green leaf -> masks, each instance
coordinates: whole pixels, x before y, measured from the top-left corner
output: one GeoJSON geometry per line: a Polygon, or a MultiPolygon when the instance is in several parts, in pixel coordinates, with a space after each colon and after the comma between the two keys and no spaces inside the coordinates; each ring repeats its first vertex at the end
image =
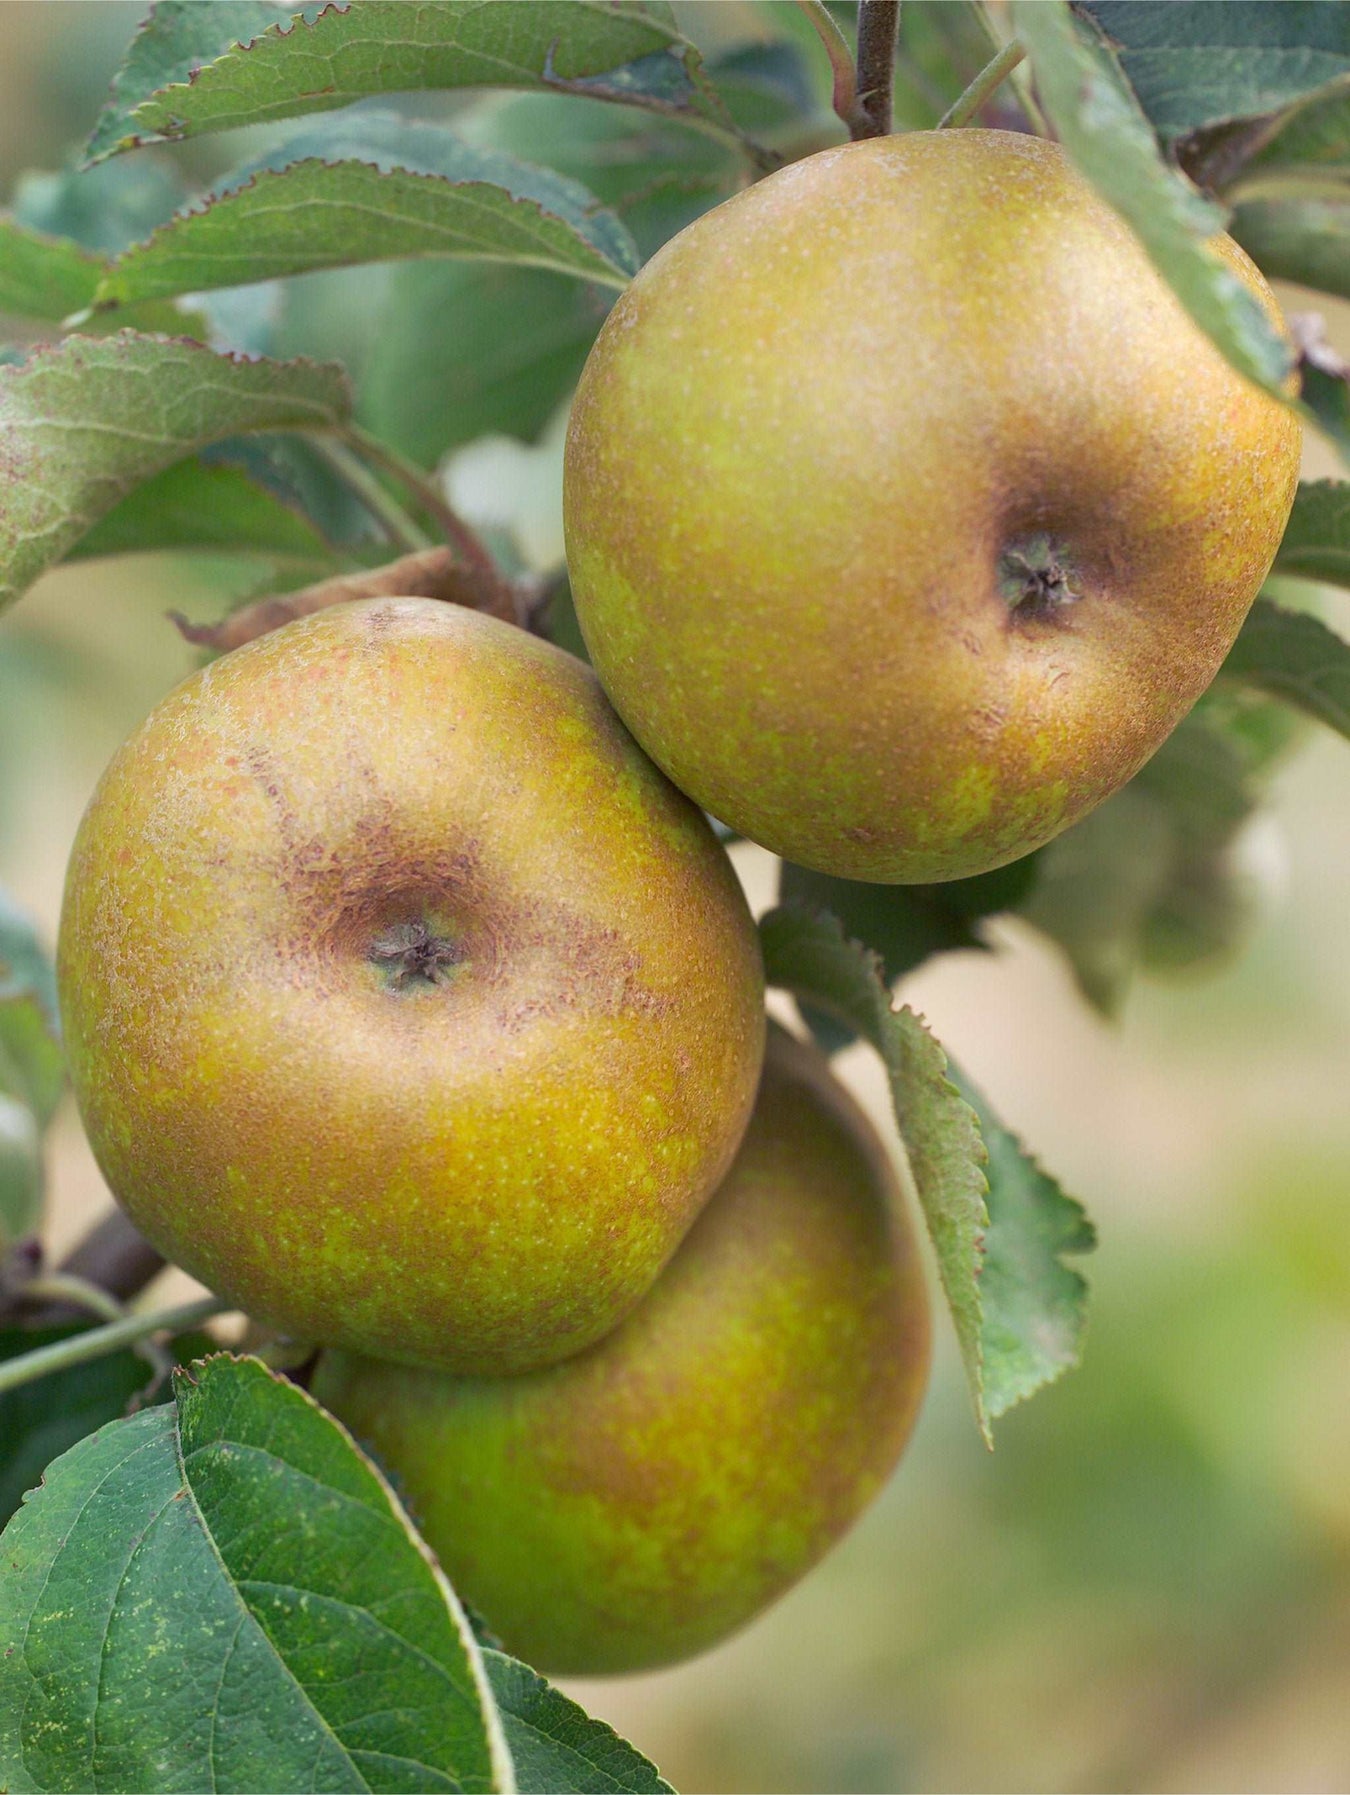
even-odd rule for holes
{"type": "MultiPolygon", "coordinates": [[[[1291,750],[1307,741],[1312,724],[1285,704],[1228,679],[1218,679],[1204,692],[1184,725],[1188,732],[1201,727],[1223,740],[1227,755],[1235,756],[1242,770],[1237,776],[1259,797],[1263,795],[1274,772],[1282,765],[1291,750]]],[[[1246,814],[1244,803],[1234,803],[1231,814],[1240,829],[1246,814]]],[[[1221,781],[1231,780],[1231,775],[1221,767],[1215,771],[1221,781]]]]}
{"type": "Polygon", "coordinates": [[[524,264],[622,288],[638,265],[637,250],[624,226],[577,182],[495,151],[468,145],[437,125],[408,123],[391,115],[361,114],[356,118],[321,121],[265,158],[242,169],[197,208],[180,214],[116,262],[99,285],[94,303],[103,307],[219,287],[236,286],[333,267],[414,256],[456,256],[524,264]]]}
{"type": "Polygon", "coordinates": [[[1244,201],[1235,208],[1229,231],[1270,278],[1285,280],[1350,299],[1350,192],[1332,197],[1287,196],[1244,201]]]}
{"type": "MultiPolygon", "coordinates": [[[[15,190],[12,222],[0,222],[0,309],[57,323],[82,315],[91,303],[109,256],[160,225],[184,201],[186,191],[175,171],[142,159],[86,171],[30,172],[20,177],[15,190]],[[9,302],[3,298],[7,282],[12,286],[9,302]]],[[[196,310],[163,301],[151,301],[120,316],[114,326],[206,337],[206,321],[196,310]]],[[[82,320],[85,334],[100,334],[107,326],[96,320],[82,320]]]]}
{"type": "Polygon", "coordinates": [[[516,1772],[517,1786],[523,1795],[553,1795],[564,1790],[577,1795],[607,1795],[610,1791],[638,1795],[672,1795],[671,1788],[652,1764],[605,1723],[589,1717],[582,1708],[518,1661],[490,1648],[482,1654],[516,1772]]]}
{"type": "Polygon", "coordinates": [[[26,1105],[33,1113],[40,1130],[49,1123],[64,1086],[64,1064],[61,1046],[54,969],[28,918],[0,891],[0,1088],[26,1105]]]}
{"type": "Polygon", "coordinates": [[[69,560],[147,551],[187,549],[241,550],[310,559],[327,556],[331,550],[323,534],[299,509],[284,502],[238,466],[192,458],[170,466],[131,492],[75,545],[69,560]]]}
{"type": "Polygon", "coordinates": [[[1287,610],[1258,597],[1223,667],[1222,675],[1280,699],[1341,734],[1350,738],[1350,646],[1318,619],[1306,613],[1287,610]]]}
{"type": "Polygon", "coordinates": [[[1080,1362],[1085,1327],[1087,1287],[1084,1277],[1063,1262],[1064,1256],[1087,1253],[1096,1246],[1096,1234],[1081,1204],[1066,1195],[1055,1180],[1043,1171],[995,1116],[985,1098],[959,1069],[949,1063],[948,1074],[977,1117],[989,1160],[987,1169],[989,1222],[981,1280],[984,1403],[992,1421],[1080,1362]]]}
{"type": "Polygon", "coordinates": [[[345,554],[363,560],[372,555],[371,566],[387,558],[388,538],[358,497],[342,482],[316,444],[305,435],[275,434],[232,436],[204,449],[201,458],[208,463],[233,465],[287,507],[310,519],[327,542],[338,546],[345,554]]]}
{"type": "Polygon", "coordinates": [[[1207,696],[1128,785],[1041,851],[1036,885],[1021,910],[1024,917],[1063,948],[1086,999],[1106,1015],[1116,1014],[1140,966],[1181,970],[1230,953],[1245,937],[1258,915],[1234,847],[1258,800],[1255,776],[1269,767],[1284,738],[1280,731],[1257,727],[1239,709],[1233,714],[1207,696]]]}
{"type": "MultiPolygon", "coordinates": [[[[154,1374],[149,1360],[128,1349],[55,1373],[0,1394],[0,1439],[5,1443],[0,1462],[0,1527],[16,1512],[24,1495],[37,1486],[52,1460],[99,1427],[122,1416],[130,1400],[148,1384],[154,1374]]],[[[85,1330],[80,1326],[42,1329],[10,1329],[0,1332],[0,1360],[10,1359],[85,1330]]]]}
{"type": "Polygon", "coordinates": [[[478,1790],[511,1786],[510,1766],[479,1652],[457,1603],[383,1479],[313,1400],[254,1361],[219,1356],[174,1376],[172,1402],[106,1426],[59,1458],[5,1530],[0,1603],[0,1711],[12,1720],[0,1733],[0,1785],[15,1790],[478,1790]]]}
{"type": "Polygon", "coordinates": [[[360,388],[359,415],[366,427],[421,464],[432,467],[448,451],[487,433],[505,433],[531,442],[572,390],[607,311],[607,298],[594,287],[536,269],[448,262],[409,264],[394,271],[382,317],[385,323],[372,344],[360,388]]]}
{"type": "MultiPolygon", "coordinates": [[[[107,265],[101,256],[81,249],[76,243],[37,232],[17,220],[0,216],[0,313],[58,324],[71,317],[80,318],[91,304],[107,265]]],[[[202,322],[195,314],[161,302],[136,307],[130,318],[140,329],[204,333],[202,322]]],[[[86,323],[86,329],[100,330],[104,326],[86,323]]]]}
{"type": "MultiPolygon", "coordinates": [[[[982,949],[984,944],[973,928],[979,918],[1016,907],[1035,878],[1035,855],[1029,855],[989,874],[932,885],[888,886],[841,879],[783,862],[780,869],[779,902],[799,904],[834,915],[850,938],[861,942],[879,956],[888,987],[934,954],[961,949],[982,949]]],[[[806,1008],[802,1016],[827,1052],[836,1052],[854,1037],[837,1019],[806,1008]]]]}
{"type": "Polygon", "coordinates": [[[73,243],[34,232],[10,218],[0,217],[0,313],[57,322],[90,304],[102,270],[101,259],[86,252],[73,243]]]}
{"type": "Polygon", "coordinates": [[[1217,723],[1207,703],[1201,702],[1135,776],[1132,785],[1166,806],[1185,837],[1198,848],[1217,848],[1229,841],[1249,817],[1255,801],[1252,774],[1264,769],[1259,748],[1254,755],[1251,737],[1243,738],[1217,723]]]}
{"type": "Polygon", "coordinates": [[[780,40],[733,45],[709,60],[706,70],[725,106],[738,125],[769,142],[778,131],[796,129],[821,116],[806,59],[796,44],[780,40]]]}
{"type": "MultiPolygon", "coordinates": [[[[613,297],[609,290],[538,269],[506,264],[434,261],[392,264],[380,270],[381,291],[363,297],[350,274],[327,274],[287,288],[284,317],[272,352],[340,355],[354,373],[361,423],[425,466],[484,433],[504,433],[532,442],[571,392],[613,297]]],[[[730,191],[743,175],[742,163],[722,146],[646,113],[549,93],[503,93],[482,98],[455,122],[466,143],[552,166],[564,175],[583,178],[599,200],[620,214],[644,256],[730,191]]]]}
{"type": "Polygon", "coordinates": [[[1342,88],[1293,110],[1252,153],[1241,170],[1242,183],[1270,180],[1343,179],[1350,171],[1350,92],[1342,88]]]}
{"type": "Polygon", "coordinates": [[[695,124],[721,120],[721,108],[701,77],[696,53],[671,24],[668,12],[624,0],[515,0],[485,5],[481,0],[363,0],[356,6],[306,6],[290,23],[290,9],[237,0],[216,0],[207,8],[189,0],[160,0],[135,40],[88,148],[90,161],[155,140],[170,140],[343,107],[370,95],[479,86],[539,87],[548,73],[572,81],[611,73],[640,58],[651,64],[629,82],[624,98],[638,105],[651,98],[695,124]]]}
{"type": "Polygon", "coordinates": [[[847,939],[837,919],[793,905],[771,910],[759,923],[768,982],[833,1015],[869,1041],[881,1055],[889,1075],[892,1099],[914,1184],[934,1244],[940,1277],[951,1309],[980,1426],[988,1434],[982,1379],[980,1272],[988,1223],[986,1155],[974,1114],[948,1078],[945,1053],[911,1009],[893,1010],[881,963],[874,953],[847,939]]]}
{"type": "Polygon", "coordinates": [[[841,879],[783,862],[780,874],[780,900],[831,912],[852,938],[862,941],[882,959],[886,982],[891,985],[930,956],[945,951],[984,946],[973,926],[980,918],[1017,908],[1035,879],[1036,855],[1029,855],[984,875],[929,885],[888,886],[841,879]]]}
{"type": "MultiPolygon", "coordinates": [[[[35,1232],[41,1217],[43,1193],[43,1175],[40,1132],[33,1110],[23,1101],[0,1090],[0,1255],[35,1232]]],[[[7,1069],[0,1058],[0,1078],[7,1069]]]]}
{"type": "Polygon", "coordinates": [[[1108,50],[1085,21],[1078,27],[1065,0],[1012,0],[1012,24],[1029,54],[1042,104],[1072,160],[1139,237],[1155,265],[1193,319],[1237,369],[1278,396],[1291,367],[1291,353],[1254,294],[1223,263],[1206,241],[1223,227],[1225,215],[1165,162],[1150,126],[1108,50]]]}
{"type": "Polygon", "coordinates": [[[1350,587],[1350,483],[1326,480],[1300,483],[1290,518],[1276,558],[1274,572],[1350,587]]]}
{"type": "Polygon", "coordinates": [[[1023,913],[1030,922],[1063,948],[1083,996],[1103,1015],[1117,1014],[1139,962],[1145,921],[1166,888],[1173,862],[1175,834],[1165,810],[1130,784],[1042,850],[1042,872],[1023,913]]]}
{"type": "Polygon", "coordinates": [[[28,172],[20,176],[14,189],[13,212],[17,223],[51,238],[65,238],[100,258],[117,253],[164,223],[187,198],[187,189],[179,172],[166,161],[140,158],[99,168],[28,172]]]}
{"type": "Polygon", "coordinates": [[[1324,366],[1306,354],[1300,365],[1302,401],[1313,421],[1335,444],[1343,461],[1350,463],[1350,373],[1337,366],[1331,365],[1331,358],[1326,356],[1324,366]]]}
{"type": "Polygon", "coordinates": [[[0,461],[8,475],[0,502],[0,607],[16,598],[44,569],[60,559],[134,487],[209,443],[242,431],[325,428],[343,420],[350,405],[341,369],[302,362],[283,363],[218,354],[190,342],[124,334],[106,339],[71,337],[51,348],[38,349],[21,367],[0,369],[0,461]]]}
{"type": "Polygon", "coordinates": [[[275,0],[214,0],[209,9],[183,0],[155,0],[139,27],[112,82],[111,91],[86,150],[87,163],[159,139],[161,133],[147,121],[156,110],[165,110],[163,137],[168,137],[177,128],[169,99],[164,90],[189,87],[203,69],[229,51],[248,47],[269,28],[288,35],[297,20],[310,25],[323,8],[323,0],[310,0],[302,5],[275,0]],[[143,132],[132,129],[143,111],[148,124],[143,132]],[[164,108],[155,108],[153,101],[164,94],[164,108]]]}
{"type": "Polygon", "coordinates": [[[1159,5],[1148,0],[1088,0],[1085,7],[1117,48],[1123,70],[1153,126],[1168,140],[1204,127],[1279,112],[1327,85],[1350,76],[1350,8],[1311,0],[1209,0],[1203,5],[1159,5]]]}
{"type": "Polygon", "coordinates": [[[887,886],[840,879],[783,861],[780,871],[779,902],[828,911],[838,919],[849,937],[864,944],[878,956],[888,986],[928,958],[941,952],[982,946],[972,927],[973,919],[941,901],[940,886],[887,886]]]}
{"type": "Polygon", "coordinates": [[[980,1425],[988,1441],[992,1418],[1062,1372],[1076,1357],[1083,1297],[1082,1281],[1059,1265],[1059,1253],[1086,1250],[1092,1236],[1082,1215],[983,1110],[995,1135],[986,1143],[979,1113],[954,1081],[943,1050],[912,1010],[893,1010],[878,956],[846,938],[837,918],[792,904],[770,912],[760,923],[768,980],[819,1010],[833,1014],[871,1042],[886,1063],[895,1111],[915,1188],[929,1227],[980,1425]]]}
{"type": "Polygon", "coordinates": [[[699,214],[738,189],[744,178],[743,160],[724,145],[644,113],[584,99],[545,93],[503,93],[484,97],[456,124],[466,141],[554,169],[582,183],[624,219],[645,258],[699,214]]]}

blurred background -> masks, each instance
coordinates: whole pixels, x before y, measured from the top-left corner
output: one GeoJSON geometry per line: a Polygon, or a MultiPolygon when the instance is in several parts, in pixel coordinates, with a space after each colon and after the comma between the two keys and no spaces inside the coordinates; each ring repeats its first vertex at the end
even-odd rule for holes
{"type": "MultiPolygon", "coordinates": [[[[1088,1207],[1100,1230],[1085,1366],[1002,1422],[992,1456],[977,1438],[945,1316],[932,1395],[906,1459],[886,1494],[834,1555],[766,1617],[726,1647],[672,1673],[576,1686],[578,1698],[630,1736],[682,1790],[1344,1790],[1350,1779],[1350,749],[1321,731],[1285,763],[1256,843],[1266,910],[1242,956],[1198,982],[1136,985],[1114,1026],[1086,1007],[1059,952],[1023,923],[992,924],[993,953],[947,954],[910,979],[904,991],[1041,1159],[1088,1207]]],[[[66,854],[81,811],[111,750],[196,659],[162,615],[168,606],[213,619],[258,577],[239,562],[186,557],[91,562],[50,575],[0,622],[0,879],[54,942],[66,854]]],[[[60,169],[90,126],[140,9],[117,1],[9,4],[0,13],[0,205],[9,204],[23,171],[60,169]]],[[[544,562],[557,550],[558,420],[530,448],[499,439],[457,452],[446,473],[465,507],[516,521],[527,552],[544,562]]],[[[109,1202],[71,1110],[52,1137],[49,1239],[59,1254],[109,1202]]],[[[879,1067],[853,1049],[840,1066],[888,1129],[879,1067]]],[[[289,304],[301,338],[308,304],[322,338],[328,289],[314,276],[289,304]]],[[[757,849],[736,852],[757,905],[771,901],[772,870],[757,849]]],[[[163,158],[194,180],[234,144],[163,158]]],[[[710,27],[746,10],[730,4],[683,9],[710,27]]],[[[1322,445],[1310,446],[1309,472],[1338,471],[1322,445]]],[[[1286,306],[1328,312],[1327,301],[1286,291],[1286,306]]],[[[1350,352],[1350,307],[1328,329],[1350,352]]]]}

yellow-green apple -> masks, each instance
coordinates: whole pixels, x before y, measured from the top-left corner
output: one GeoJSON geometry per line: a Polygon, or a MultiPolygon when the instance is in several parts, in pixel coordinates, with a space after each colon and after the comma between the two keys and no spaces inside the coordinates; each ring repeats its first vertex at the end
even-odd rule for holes
{"type": "MultiPolygon", "coordinates": [[[[587,646],[610,698],[644,747],[701,806],[760,843],[813,870],[878,882],[932,881],[979,873],[1031,851],[1114,791],[1146,760],[1213,678],[1275,554],[1295,492],[1301,432],[1292,412],[1237,373],[1182,309],[1132,233],[1051,143],[1019,134],[967,129],[883,137],[824,151],[786,167],[692,223],[646,265],[612,309],[580,380],[566,444],[565,526],[572,587],[587,646]]],[[[1222,235],[1211,245],[1229,272],[1279,318],[1266,284],[1242,250],[1222,235]]]]}
{"type": "Polygon", "coordinates": [[[926,1384],[930,1321],[919,1255],[890,1163],[870,1125],[816,1050],[773,1030],[751,1127],[729,1174],[652,1290],[611,1336],[564,1364],[512,1379],[458,1379],[338,1353],[321,1357],[312,1389],[386,1463],[454,1584],[514,1652],[547,1671],[580,1674],[623,1672],[674,1662],[713,1644],[758,1614],[817,1561],[878,1492],[907,1442],[926,1384]]]}
{"type": "Polygon", "coordinates": [[[113,759],[83,819],[70,864],[59,948],[60,995],[74,1086],[93,1150],[117,1198],[161,1251],[259,1319],[294,1336],[462,1370],[505,1372],[557,1360],[605,1334],[650,1285],[731,1163],[752,1107],[763,1047],[762,969],[752,920],[729,862],[703,818],[634,745],[583,664],[518,629],[434,600],[385,599],[342,605],[284,627],[196,673],[167,698],[113,759]]]}

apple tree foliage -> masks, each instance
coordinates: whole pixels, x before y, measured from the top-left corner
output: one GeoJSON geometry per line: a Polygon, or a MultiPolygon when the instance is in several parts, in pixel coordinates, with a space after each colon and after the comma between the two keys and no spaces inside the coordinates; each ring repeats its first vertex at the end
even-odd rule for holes
{"type": "MultiPolygon", "coordinates": [[[[675,230],[768,170],[847,135],[834,109],[856,9],[772,0],[735,13],[745,41],[699,46],[711,8],[649,0],[366,0],[298,8],[265,0],[158,0],[131,43],[78,169],[23,177],[0,223],[0,603],[12,603],[45,569],[74,556],[203,551],[264,562],[274,597],[436,547],[462,549],[434,473],[446,454],[489,431],[532,441],[564,403],[615,293],[675,230]],[[247,128],[249,154],[194,191],[167,145],[247,128]]],[[[667,1786],[639,1753],[513,1659],[464,1611],[381,1473],[301,1389],[256,1361],[203,1352],[201,1336],[135,1344],[136,1321],[37,1328],[14,1289],[37,1276],[43,1140],[63,1079],[50,967],[29,923],[0,897],[0,1504],[9,1519],[0,1584],[0,1788],[656,1790],[667,1786]]],[[[1087,1290],[1071,1260],[1094,1244],[1086,1214],[1028,1154],[894,988],[931,954],[985,944],[984,919],[1016,913],[1062,946],[1088,1002],[1112,1012],[1134,978],[1222,958],[1250,926],[1239,845],[1302,716],[1350,736],[1350,649],[1317,615],[1318,586],[1350,586],[1350,486],[1327,480],[1303,486],[1273,573],[1215,686],[1149,765],[1086,821],[1027,860],[982,878],[929,887],[858,886],[784,865],[779,905],[761,923],[767,970],[830,1049],[861,1035],[880,1054],[982,1427],[1077,1362],[1087,1290]]],[[[1278,3],[1015,0],[1005,8],[905,0],[894,68],[894,128],[933,129],[945,115],[1053,135],[1137,234],[1184,306],[1242,373],[1279,392],[1292,355],[1205,241],[1228,227],[1271,276],[1350,297],[1350,8],[1278,3]]],[[[1299,409],[1350,458],[1350,374],[1310,319],[1297,319],[1299,409]]],[[[569,647],[577,644],[561,567],[534,588],[535,617],[569,647]]],[[[496,596],[530,587],[505,539],[496,596]]]]}

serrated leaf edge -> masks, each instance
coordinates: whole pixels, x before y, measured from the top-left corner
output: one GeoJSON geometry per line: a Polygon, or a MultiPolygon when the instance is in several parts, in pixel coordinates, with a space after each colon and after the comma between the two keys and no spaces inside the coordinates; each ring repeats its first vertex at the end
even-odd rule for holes
{"type": "Polygon", "coordinates": [[[171,1375],[175,1398],[174,1451],[184,1488],[196,1508],[203,1535],[228,1579],[229,1573],[220,1559],[213,1532],[198,1504],[184,1460],[177,1397],[179,1383],[199,1384],[192,1370],[221,1361],[258,1367],[274,1384],[283,1385],[338,1431],[361,1462],[374,1477],[395,1520],[427,1566],[459,1634],[480,1701],[498,1795],[517,1795],[515,1771],[497,1704],[482,1659],[482,1651],[453,1588],[428,1545],[419,1534],[383,1471],[357,1442],[347,1427],[327,1410],[304,1387],[285,1378],[255,1356],[222,1350],[185,1366],[175,1366],[171,1375]]]}
{"type": "MultiPolygon", "coordinates": [[[[922,1014],[906,1004],[898,1005],[885,980],[883,959],[877,952],[849,935],[840,919],[826,908],[795,897],[775,906],[776,910],[831,929],[838,943],[851,951],[874,982],[886,1014],[898,1020],[907,1015],[913,1022],[925,1047],[935,1054],[936,1062],[931,1069],[940,1093],[962,1109],[975,1142],[972,1166],[984,1189],[976,1194],[978,1205],[971,1247],[974,1261],[971,1272],[976,1324],[968,1352],[962,1343],[962,1359],[980,1434],[992,1450],[993,1440],[983,1389],[984,1346],[983,1341],[984,1307],[979,1281],[985,1258],[985,1242],[990,1224],[987,1199],[989,1154],[978,1115],[949,1075],[950,1058],[922,1014]]],[[[935,1240],[912,1164],[910,1149],[892,1090],[892,1108],[904,1158],[904,1173],[908,1193],[925,1219],[939,1278],[960,1341],[962,1337],[955,1303],[943,1273],[943,1259],[935,1240]]],[[[891,1082],[890,1056],[876,1041],[867,1042],[880,1055],[891,1082]]],[[[816,992],[807,993],[808,1001],[829,1009],[836,1008],[816,992]]],[[[852,1027],[856,1019],[837,1012],[852,1027]]],[[[794,991],[792,985],[778,987],[794,991]]]]}
{"type": "MultiPolygon", "coordinates": [[[[290,23],[275,21],[245,42],[234,42],[217,56],[198,64],[188,72],[187,79],[174,81],[154,90],[125,114],[128,124],[142,123],[141,116],[151,106],[170,106],[172,94],[191,91],[205,70],[235,53],[247,55],[254,47],[268,38],[283,39],[302,29],[310,32],[327,16],[351,12],[353,0],[331,0],[308,22],[297,11],[301,0],[296,0],[297,10],[290,23]]],[[[119,153],[156,144],[181,141],[190,133],[180,119],[169,125],[131,133],[93,155],[86,150],[81,166],[91,167],[119,153]]],[[[666,34],[668,48],[673,51],[684,44],[686,57],[691,53],[697,57],[696,47],[679,32],[673,32],[658,19],[645,20],[653,30],[666,34]]],[[[136,30],[135,38],[144,35],[153,25],[153,8],[136,30]]],[[[102,121],[101,116],[91,133],[90,144],[97,140],[102,121]]],[[[589,0],[589,9],[599,11],[607,10],[589,0]]],[[[111,98],[103,111],[109,111],[115,103],[111,98]]],[[[451,91],[445,89],[410,91],[451,91]]],[[[618,62],[613,68],[627,66],[618,62]]],[[[640,99],[630,103],[641,105],[640,99]]],[[[358,102],[346,101],[343,106],[358,102]]]]}
{"type": "MultiPolygon", "coordinates": [[[[1027,1146],[1019,1133],[990,1110],[994,1125],[1009,1139],[1021,1159],[1027,1162],[1036,1176],[1052,1187],[1060,1201],[1074,1212],[1076,1226],[1074,1239],[1052,1248],[1053,1257],[1062,1262],[1066,1256],[1081,1256],[1096,1250],[1098,1243],[1097,1228],[1082,1201],[1065,1190],[1058,1177],[1044,1166],[1037,1154],[1027,1146]]],[[[1077,1357],[1055,1365],[1031,1387],[1015,1394],[1003,1402],[986,1401],[990,1423],[997,1420],[1030,1397],[1050,1387],[1081,1363],[1081,1351],[1077,1357]]],[[[1074,1265],[1063,1265],[1064,1272],[1074,1278],[1085,1297],[1091,1288],[1089,1281],[1074,1265]]],[[[978,1093],[982,1102],[986,1101],[981,1088],[958,1067],[957,1074],[966,1087],[978,1093]]],[[[1085,1336],[1089,1313],[1085,1306],[1078,1339],[1085,1336]]],[[[988,1150],[984,1127],[976,1110],[981,1138],[988,1150]]],[[[962,1099],[973,1109],[962,1090],[962,1099]]],[[[948,1055],[948,1067],[954,1063],[948,1055]]]]}
{"type": "MultiPolygon", "coordinates": [[[[618,1745],[626,1747],[649,1764],[655,1773],[663,1791],[676,1795],[672,1785],[662,1776],[659,1768],[609,1722],[585,1709],[570,1694],[551,1683],[532,1667],[497,1647],[479,1646],[485,1660],[489,1655],[506,1663],[520,1665],[533,1677],[584,1717],[589,1726],[604,1734],[618,1745]]],[[[530,1724],[513,1712],[513,1720],[550,1746],[557,1743],[553,1736],[530,1724]]],[[[603,1768],[591,1754],[577,1750],[576,1746],[568,1744],[567,1748],[599,1772],[603,1768]]]]}
{"type": "MultiPolygon", "coordinates": [[[[141,304],[143,296],[108,291],[120,271],[186,220],[206,217],[241,194],[254,191],[298,169],[360,167],[382,176],[396,174],[405,179],[460,191],[476,187],[507,195],[513,206],[530,207],[540,219],[558,223],[593,253],[597,266],[588,273],[553,258],[446,251],[443,258],[470,261],[499,261],[508,265],[538,267],[621,289],[628,285],[637,269],[626,270],[603,253],[568,220],[531,196],[517,196],[498,183],[481,180],[457,180],[395,165],[386,168],[358,156],[332,159],[309,155],[278,169],[260,169],[238,186],[209,196],[179,211],[142,240],[105,265],[105,272],[92,299],[93,310],[104,313],[125,305],[141,304]]],[[[231,284],[249,285],[288,276],[262,273],[252,281],[231,284]]],[[[437,259],[435,250],[394,260],[437,259]]],[[[316,263],[314,267],[356,266],[356,262],[316,263]]],[[[177,293],[151,296],[161,298],[182,297],[177,293]]],[[[360,262],[388,259],[372,256],[360,262]]]]}
{"type": "MultiPolygon", "coordinates": [[[[270,35],[279,38],[291,35],[302,25],[309,29],[327,14],[350,12],[350,1],[345,5],[329,0],[312,22],[305,22],[298,11],[289,24],[276,20],[245,42],[236,40],[218,55],[193,67],[185,80],[176,80],[156,89],[126,112],[126,122],[135,124],[140,114],[152,104],[168,104],[167,96],[192,89],[203,71],[236,52],[246,54],[256,44],[270,35]]],[[[182,140],[187,132],[181,123],[176,127],[155,128],[147,133],[133,131],[91,156],[87,149],[80,165],[87,169],[128,150],[182,140]]],[[[132,44],[153,30],[156,8],[153,4],[133,35],[132,44]]],[[[90,136],[91,145],[99,137],[103,117],[115,106],[115,75],[114,97],[110,97],[90,136]]],[[[117,75],[124,71],[128,57],[124,56],[117,75]]]]}

